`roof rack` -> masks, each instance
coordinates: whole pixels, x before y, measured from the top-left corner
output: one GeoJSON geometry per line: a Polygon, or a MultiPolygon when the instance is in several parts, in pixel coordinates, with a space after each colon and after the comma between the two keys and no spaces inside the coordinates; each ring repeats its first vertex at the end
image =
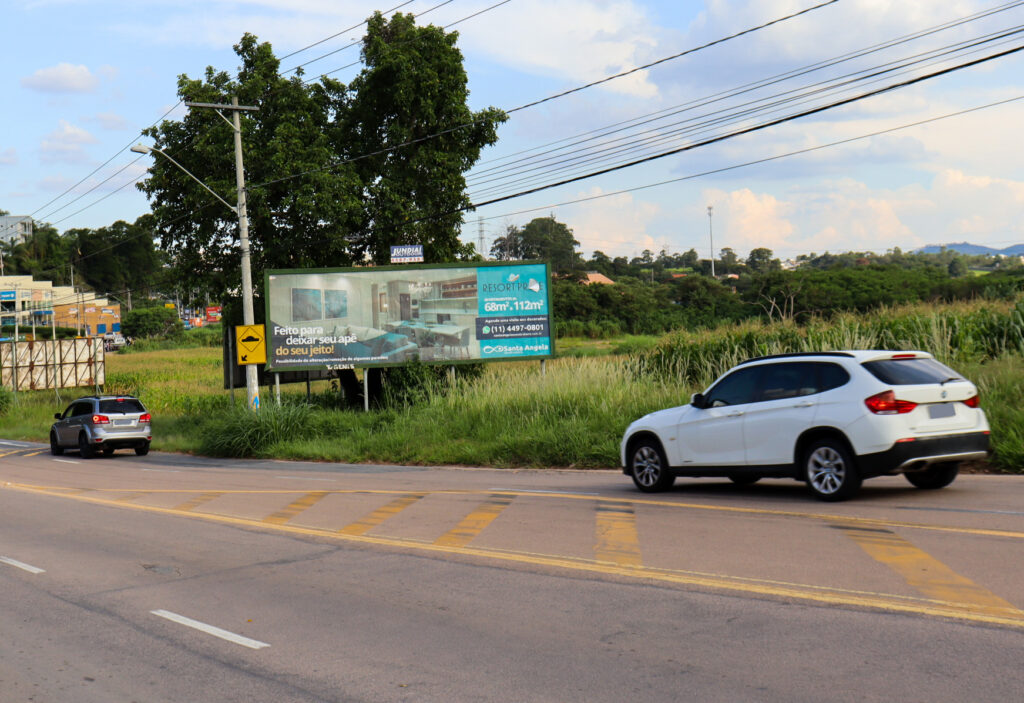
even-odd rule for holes
{"type": "Polygon", "coordinates": [[[847,352],[833,351],[823,351],[821,352],[799,352],[770,355],[752,358],[742,361],[739,365],[759,361],[783,358],[817,356],[815,357],[826,356],[854,358],[853,354],[847,352]]]}

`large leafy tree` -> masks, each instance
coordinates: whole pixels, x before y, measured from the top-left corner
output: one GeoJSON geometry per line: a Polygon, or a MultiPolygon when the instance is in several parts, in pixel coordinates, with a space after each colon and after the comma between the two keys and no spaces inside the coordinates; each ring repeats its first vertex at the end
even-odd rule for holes
{"type": "Polygon", "coordinates": [[[505,235],[496,239],[491,248],[491,253],[496,259],[503,260],[538,259],[549,261],[554,272],[566,272],[583,267],[583,260],[578,248],[580,243],[574,237],[572,230],[564,224],[551,217],[534,219],[522,228],[512,225],[507,228],[505,235]]]}
{"type": "MultiPolygon", "coordinates": [[[[243,153],[246,172],[251,262],[258,288],[263,269],[344,266],[364,261],[387,262],[390,244],[422,243],[428,261],[449,261],[461,254],[458,238],[462,209],[468,206],[462,174],[474,163],[482,147],[496,140],[495,126],[505,115],[496,109],[473,114],[465,105],[467,93],[461,54],[455,46],[457,35],[432,27],[415,27],[412,16],[396,15],[387,21],[378,14],[370,20],[363,50],[364,69],[349,86],[327,78],[307,83],[300,72],[289,78],[279,76],[280,63],[269,45],[246,33],[235,49],[242,63],[236,77],[210,67],[202,79],[179,77],[178,94],[184,101],[225,104],[237,96],[241,104],[257,106],[259,111],[242,113],[243,153]]],[[[169,252],[182,285],[217,295],[238,289],[240,253],[236,215],[158,153],[148,180],[139,185],[150,197],[161,246],[169,252]]],[[[231,204],[236,202],[233,131],[213,109],[194,108],[181,120],[168,120],[146,132],[165,151],[231,204]]]]}
{"type": "Polygon", "coordinates": [[[433,26],[416,27],[412,15],[396,14],[388,20],[379,13],[370,18],[361,56],[366,68],[349,84],[347,104],[338,121],[342,133],[351,139],[352,156],[368,155],[353,162],[362,187],[361,198],[365,204],[364,227],[354,235],[355,253],[368,255],[375,263],[387,263],[391,244],[423,244],[425,260],[437,262],[467,257],[473,250],[457,240],[464,212],[471,204],[466,193],[464,173],[476,162],[482,148],[497,141],[496,128],[507,116],[495,107],[472,113],[466,104],[469,94],[462,54],[456,46],[458,35],[433,26]]]}

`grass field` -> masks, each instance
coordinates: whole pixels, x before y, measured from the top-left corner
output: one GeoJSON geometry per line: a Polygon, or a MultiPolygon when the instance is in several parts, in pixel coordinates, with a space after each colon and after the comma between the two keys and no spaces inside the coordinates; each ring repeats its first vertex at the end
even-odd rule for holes
{"type": "MultiPolygon", "coordinates": [[[[428,385],[415,405],[369,412],[333,410],[329,382],[313,383],[314,405],[306,405],[305,385],[282,386],[283,408],[273,406],[271,389],[263,389],[264,408],[255,419],[244,407],[244,389],[236,390],[234,406],[222,386],[221,349],[206,347],[108,355],[106,392],[139,394],[154,415],[154,449],[234,456],[256,456],[330,461],[544,467],[616,467],[619,438],[629,422],[651,411],[684,403],[734,362],[752,355],[814,348],[866,347],[878,342],[895,349],[894,340],[904,337],[945,359],[977,384],[993,430],[993,467],[1019,473],[1024,465],[1024,367],[1013,336],[996,337],[995,329],[1006,331],[1002,317],[1020,315],[1020,307],[978,305],[890,311],[875,318],[846,318],[805,328],[745,324],[711,331],[614,340],[559,340],[559,349],[570,354],[547,362],[544,376],[537,362],[488,364],[480,378],[450,385],[444,380],[428,385]]],[[[8,438],[45,441],[53,413],[63,409],[69,399],[92,391],[74,392],[24,392],[0,419],[0,434],[8,438]]]]}

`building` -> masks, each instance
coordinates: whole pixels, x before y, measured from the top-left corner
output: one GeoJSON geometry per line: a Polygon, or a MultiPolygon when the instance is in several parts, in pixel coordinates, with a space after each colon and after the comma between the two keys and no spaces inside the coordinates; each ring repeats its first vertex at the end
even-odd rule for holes
{"type": "Polygon", "coordinates": [[[27,240],[33,233],[33,219],[29,216],[0,215],[0,242],[7,244],[15,243],[27,240]]]}
{"type": "Polygon", "coordinates": [[[54,325],[79,329],[84,337],[121,331],[121,315],[120,304],[111,302],[90,292],[75,291],[71,286],[55,286],[49,281],[38,281],[27,275],[0,276],[0,324],[7,326],[17,325],[26,327],[54,325]]]}

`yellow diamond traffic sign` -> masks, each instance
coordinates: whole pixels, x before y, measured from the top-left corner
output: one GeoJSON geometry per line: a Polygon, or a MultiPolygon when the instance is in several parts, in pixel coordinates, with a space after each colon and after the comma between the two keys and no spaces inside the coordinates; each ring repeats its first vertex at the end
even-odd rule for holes
{"type": "Polygon", "coordinates": [[[236,337],[236,352],[238,365],[257,364],[266,364],[265,325],[240,325],[235,327],[236,337]]]}

